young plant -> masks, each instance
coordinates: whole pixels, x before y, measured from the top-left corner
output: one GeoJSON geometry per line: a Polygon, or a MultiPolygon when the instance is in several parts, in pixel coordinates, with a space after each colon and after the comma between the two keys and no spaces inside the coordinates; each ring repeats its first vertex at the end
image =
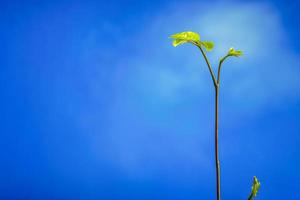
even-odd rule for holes
{"type": "MultiPolygon", "coordinates": [[[[225,56],[220,59],[218,67],[217,76],[215,74],[208,59],[204,50],[208,51],[212,51],[214,47],[214,43],[210,41],[204,41],[200,40],[200,35],[194,32],[187,31],[189,32],[183,32],[175,34],[170,36],[173,40],[173,46],[175,47],[182,44],[186,43],[190,43],[198,47],[208,67],[213,83],[215,91],[215,131],[214,129],[215,137],[215,158],[216,180],[216,192],[217,200],[221,199],[220,175],[219,147],[218,136],[218,128],[219,118],[218,114],[219,108],[219,96],[220,80],[220,76],[222,65],[225,60],[230,57],[239,57],[243,55],[243,52],[239,50],[235,50],[234,48],[230,48],[225,56]]],[[[247,200],[252,200],[256,195],[260,187],[260,183],[254,175],[252,189],[250,194],[247,200]]]]}

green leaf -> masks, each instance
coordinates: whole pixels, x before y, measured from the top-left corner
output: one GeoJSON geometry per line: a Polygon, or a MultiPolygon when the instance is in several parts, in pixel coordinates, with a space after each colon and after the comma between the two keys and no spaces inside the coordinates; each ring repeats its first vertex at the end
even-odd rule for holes
{"type": "Polygon", "coordinates": [[[197,33],[189,31],[185,32],[183,32],[174,34],[169,37],[173,39],[173,46],[175,47],[181,44],[183,44],[189,42],[199,47],[203,46],[207,51],[211,51],[214,47],[214,43],[210,41],[200,41],[200,35],[197,33]]]}
{"type": "Polygon", "coordinates": [[[214,43],[210,41],[202,41],[200,42],[202,46],[204,46],[207,51],[212,51],[212,50],[214,47],[214,43]]]}
{"type": "Polygon", "coordinates": [[[196,44],[200,42],[200,35],[194,32],[188,31],[187,32],[183,32],[171,35],[170,38],[174,39],[173,42],[173,46],[175,46],[175,47],[181,44],[189,42],[193,43],[197,43],[196,44]]]}
{"type": "Polygon", "coordinates": [[[188,41],[177,39],[173,40],[173,43],[172,43],[174,47],[175,47],[179,45],[187,42],[188,41]]]}
{"type": "Polygon", "coordinates": [[[231,47],[228,51],[228,52],[225,56],[220,59],[220,66],[228,57],[232,56],[239,57],[243,55],[243,52],[240,50],[235,50],[235,49],[231,47]]]}
{"type": "Polygon", "coordinates": [[[254,199],[254,196],[255,198],[260,187],[260,183],[256,177],[255,175],[253,178],[253,181],[251,193],[249,197],[248,196],[248,200],[250,200],[254,199]]]}
{"type": "Polygon", "coordinates": [[[186,31],[188,32],[183,32],[171,35],[170,38],[183,40],[192,41],[200,41],[200,37],[199,34],[195,33],[196,32],[186,31]]]}
{"type": "Polygon", "coordinates": [[[238,57],[243,55],[243,52],[240,50],[235,50],[235,49],[231,47],[229,50],[227,55],[229,56],[233,56],[238,57]]]}

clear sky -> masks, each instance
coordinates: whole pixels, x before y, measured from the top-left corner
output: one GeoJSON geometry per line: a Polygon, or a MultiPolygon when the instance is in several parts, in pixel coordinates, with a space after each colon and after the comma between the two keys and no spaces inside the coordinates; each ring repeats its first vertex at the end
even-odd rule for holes
{"type": "Polygon", "coordinates": [[[261,182],[261,188],[257,200],[300,199],[300,177],[299,173],[300,163],[300,50],[299,3],[295,1],[173,1],[167,0],[151,1],[0,1],[0,111],[0,199],[61,200],[192,200],[197,199],[206,200],[215,199],[215,186],[213,132],[213,86],[205,63],[199,51],[190,44],[174,48],[167,36],[180,31],[197,31],[204,40],[215,41],[215,50],[208,55],[215,67],[218,60],[232,46],[245,52],[243,57],[226,61],[222,70],[220,102],[220,147],[222,194],[223,200],[245,200],[250,191],[253,175],[257,176],[261,182]]]}

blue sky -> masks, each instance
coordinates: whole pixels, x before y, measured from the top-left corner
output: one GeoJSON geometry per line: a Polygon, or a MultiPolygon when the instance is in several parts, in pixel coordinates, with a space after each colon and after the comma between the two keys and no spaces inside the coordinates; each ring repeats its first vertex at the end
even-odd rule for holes
{"type": "Polygon", "coordinates": [[[215,41],[215,50],[208,55],[213,64],[232,46],[245,52],[243,57],[226,61],[222,72],[220,104],[220,147],[222,194],[223,200],[246,199],[249,191],[254,174],[261,180],[261,190],[257,199],[299,199],[300,174],[297,170],[300,166],[299,151],[300,133],[300,43],[298,37],[300,33],[297,1],[289,2],[271,1],[162,1],[7,1],[0,1],[1,82],[0,103],[1,112],[0,141],[1,156],[0,175],[0,199],[101,199],[105,200],[204,199],[215,199],[215,183],[213,145],[213,86],[203,59],[197,49],[190,45],[183,45],[174,49],[168,36],[180,31],[195,31],[200,33],[202,39],[215,41]]]}

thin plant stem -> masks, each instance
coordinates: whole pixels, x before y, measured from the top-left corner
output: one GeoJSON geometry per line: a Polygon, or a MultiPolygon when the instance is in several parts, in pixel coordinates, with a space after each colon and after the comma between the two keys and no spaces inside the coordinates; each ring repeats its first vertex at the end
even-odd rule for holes
{"type": "Polygon", "coordinates": [[[223,63],[228,56],[227,54],[226,56],[221,59],[219,63],[218,70],[217,79],[217,83],[219,86],[220,82],[220,78],[221,68],[223,63]]]}
{"type": "Polygon", "coordinates": [[[219,152],[218,135],[218,110],[219,104],[218,106],[219,98],[219,86],[218,84],[215,88],[215,158],[216,176],[216,186],[217,196],[217,200],[219,200],[221,199],[220,182],[220,169],[219,152]]]}
{"type": "Polygon", "coordinates": [[[205,53],[201,47],[200,45],[197,45],[201,52],[204,58],[209,69],[214,86],[215,90],[215,159],[216,179],[216,186],[217,200],[220,200],[221,198],[220,175],[220,167],[219,154],[218,127],[218,120],[219,122],[218,116],[219,118],[218,112],[219,102],[219,90],[220,74],[221,66],[224,60],[223,59],[219,62],[217,81],[216,79],[211,66],[205,53]]]}
{"type": "Polygon", "coordinates": [[[248,200],[252,200],[254,197],[252,193],[251,193],[249,197],[248,196],[248,200]]]}
{"type": "Polygon", "coordinates": [[[213,82],[213,83],[215,87],[217,86],[217,82],[211,66],[205,53],[201,47],[200,45],[197,45],[201,52],[204,58],[209,69],[209,71],[211,75],[213,82]]]}

